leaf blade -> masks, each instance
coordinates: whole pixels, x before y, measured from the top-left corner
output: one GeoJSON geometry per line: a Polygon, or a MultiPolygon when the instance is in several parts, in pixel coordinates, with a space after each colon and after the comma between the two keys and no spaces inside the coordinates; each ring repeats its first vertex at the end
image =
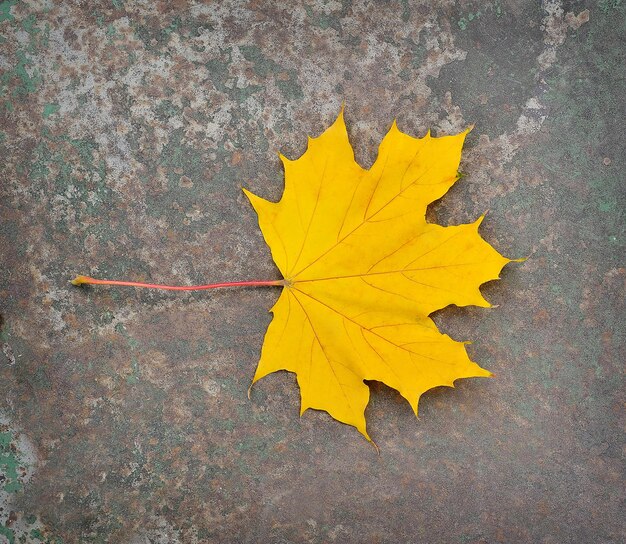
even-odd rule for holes
{"type": "Polygon", "coordinates": [[[369,399],[369,389],[363,380],[378,380],[399,391],[417,415],[420,396],[434,386],[453,386],[455,379],[492,375],[469,358],[464,345],[439,332],[428,315],[450,304],[490,307],[478,288],[487,281],[497,279],[502,267],[509,262],[479,235],[478,229],[483,217],[470,224],[445,227],[425,222],[426,206],[444,195],[457,179],[462,147],[469,129],[455,136],[414,138],[401,132],[394,123],[380,145],[378,157],[371,169],[365,170],[355,162],[342,113],[326,132],[309,142],[308,150],[294,162],[285,158],[285,190],[280,202],[270,203],[246,191],[258,215],[260,228],[286,281],[267,332],[254,381],[280,369],[296,373],[301,393],[301,414],[309,408],[326,410],[333,418],[355,427],[369,440],[364,413],[369,399]]]}

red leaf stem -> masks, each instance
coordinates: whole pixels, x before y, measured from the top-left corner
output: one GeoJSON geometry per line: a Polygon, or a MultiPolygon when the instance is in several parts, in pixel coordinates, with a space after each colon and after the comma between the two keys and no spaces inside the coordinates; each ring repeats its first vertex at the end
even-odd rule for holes
{"type": "Polygon", "coordinates": [[[193,291],[229,287],[264,286],[285,286],[284,280],[250,281],[224,282],[192,286],[177,286],[127,281],[98,279],[80,275],[71,281],[71,284],[79,286],[84,284],[103,285],[129,286],[134,287],[156,289],[182,291],[193,291]]]}

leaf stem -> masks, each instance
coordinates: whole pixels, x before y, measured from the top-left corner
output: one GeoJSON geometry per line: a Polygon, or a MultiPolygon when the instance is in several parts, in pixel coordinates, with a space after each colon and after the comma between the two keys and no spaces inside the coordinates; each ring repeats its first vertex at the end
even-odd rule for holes
{"type": "Polygon", "coordinates": [[[182,291],[192,291],[231,287],[262,286],[285,286],[285,280],[250,281],[224,282],[192,286],[176,286],[138,282],[113,280],[98,279],[87,276],[80,275],[69,282],[74,285],[79,286],[84,284],[101,285],[129,286],[134,287],[154,289],[182,291]]]}

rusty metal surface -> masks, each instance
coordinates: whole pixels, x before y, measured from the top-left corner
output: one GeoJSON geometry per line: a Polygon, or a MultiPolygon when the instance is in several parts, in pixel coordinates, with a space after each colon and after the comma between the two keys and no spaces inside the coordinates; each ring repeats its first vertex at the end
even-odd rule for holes
{"type": "Polygon", "coordinates": [[[212,543],[217,542],[618,543],[624,539],[623,363],[625,359],[624,80],[626,5],[621,0],[573,1],[412,2],[310,1],[296,4],[275,2],[65,2],[8,0],[0,3],[0,249],[0,313],[0,542],[212,543]],[[224,280],[273,279],[278,276],[240,187],[277,199],[283,184],[277,150],[294,157],[305,151],[307,134],[319,134],[334,118],[343,102],[357,159],[367,167],[393,118],[408,133],[454,133],[475,122],[462,158],[463,179],[428,214],[442,224],[468,222],[489,209],[481,233],[506,256],[531,256],[482,289],[497,309],[448,308],[434,317],[453,338],[474,340],[470,355],[497,375],[493,380],[461,380],[455,389],[438,388],[421,398],[419,422],[398,394],[376,383],[367,416],[381,456],[355,431],[318,412],[298,417],[298,391],[292,374],[268,376],[246,397],[276,294],[271,288],[178,294],[103,288],[76,289],[67,283],[74,274],[185,284],[224,280]]]}

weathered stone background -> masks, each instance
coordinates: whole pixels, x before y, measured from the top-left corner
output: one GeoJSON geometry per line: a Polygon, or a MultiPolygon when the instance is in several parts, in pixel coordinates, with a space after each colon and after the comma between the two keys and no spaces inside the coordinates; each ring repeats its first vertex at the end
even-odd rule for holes
{"type": "Polygon", "coordinates": [[[68,2],[7,0],[0,2],[1,311],[4,318],[0,341],[0,542],[232,543],[397,543],[619,543],[624,537],[623,365],[625,353],[625,107],[626,1],[401,1],[209,2],[127,0],[68,2]],[[497,310],[447,308],[435,318],[453,338],[472,339],[471,356],[496,374],[497,379],[459,381],[456,389],[436,389],[422,398],[419,422],[397,393],[375,383],[367,419],[381,456],[355,431],[318,412],[298,417],[298,392],[292,374],[273,375],[259,383],[250,402],[246,395],[277,293],[270,289],[175,294],[124,289],[76,289],[67,283],[75,273],[176,283],[279,277],[240,186],[276,199],[284,187],[277,150],[293,157],[304,152],[307,134],[319,134],[335,117],[343,101],[358,160],[368,166],[394,116],[408,133],[454,133],[475,122],[461,165],[466,175],[430,213],[441,224],[467,222],[489,209],[481,233],[506,256],[531,256],[482,290],[497,310]]]}

